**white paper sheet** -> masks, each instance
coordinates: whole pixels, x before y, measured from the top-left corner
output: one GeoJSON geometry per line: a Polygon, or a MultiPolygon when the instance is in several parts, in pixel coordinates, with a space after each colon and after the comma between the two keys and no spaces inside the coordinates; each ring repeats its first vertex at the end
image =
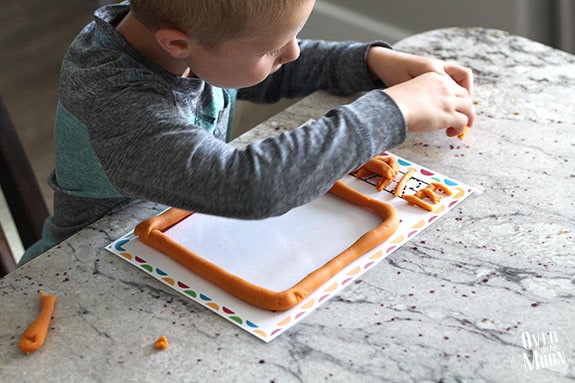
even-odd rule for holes
{"type": "Polygon", "coordinates": [[[329,194],[306,205],[296,208],[281,216],[255,221],[231,219],[200,214],[194,214],[164,233],[190,250],[235,275],[256,285],[278,292],[291,288],[310,273],[319,268],[347,248],[361,236],[381,223],[381,218],[365,209],[329,194]]]}

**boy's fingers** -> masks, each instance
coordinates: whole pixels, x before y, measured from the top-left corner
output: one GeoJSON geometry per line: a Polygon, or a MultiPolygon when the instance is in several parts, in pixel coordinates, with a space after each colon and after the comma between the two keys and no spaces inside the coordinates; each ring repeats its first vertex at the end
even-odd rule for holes
{"type": "Polygon", "coordinates": [[[461,113],[465,114],[468,120],[466,124],[466,126],[470,126],[469,127],[473,126],[476,114],[475,108],[471,99],[468,97],[466,99],[462,109],[461,108],[461,113]]]}
{"type": "Polygon", "coordinates": [[[454,92],[457,97],[466,98],[470,98],[470,93],[468,89],[457,82],[451,77],[448,77],[451,81],[454,91],[454,92]]]}
{"type": "Polygon", "coordinates": [[[472,105],[472,109],[469,115],[468,116],[468,122],[467,126],[470,127],[472,127],[474,124],[476,114],[475,109],[472,105]]]}
{"type": "Polygon", "coordinates": [[[459,130],[452,127],[450,127],[446,129],[446,135],[449,137],[453,137],[457,136],[460,132],[459,130]]]}
{"type": "Polygon", "coordinates": [[[448,119],[447,124],[450,127],[446,129],[446,135],[450,137],[456,136],[460,133],[467,127],[472,126],[474,118],[474,112],[472,103],[467,100],[463,98],[459,98],[457,101],[457,104],[455,108],[450,114],[448,119]]]}
{"type": "Polygon", "coordinates": [[[458,117],[456,118],[460,121],[463,115],[465,120],[459,124],[453,127],[459,127],[463,128],[466,126],[472,126],[474,122],[475,116],[475,109],[471,100],[467,97],[468,98],[460,98],[458,103],[455,109],[455,113],[458,117]]]}
{"type": "Polygon", "coordinates": [[[470,96],[473,92],[473,76],[472,71],[468,68],[463,67],[459,66],[453,66],[449,65],[444,68],[446,73],[458,84],[462,87],[466,89],[470,96]]]}
{"type": "Polygon", "coordinates": [[[468,126],[467,124],[468,118],[465,114],[461,113],[456,113],[455,117],[454,118],[455,123],[450,127],[446,129],[446,135],[450,137],[454,137],[458,135],[464,131],[467,127],[468,126]]]}
{"type": "Polygon", "coordinates": [[[466,89],[456,84],[455,94],[458,100],[455,110],[460,113],[464,114],[468,120],[465,126],[472,126],[474,122],[475,118],[475,108],[472,100],[469,94],[466,89]]]}
{"type": "Polygon", "coordinates": [[[442,76],[443,81],[447,83],[449,87],[455,96],[462,98],[470,98],[470,95],[469,90],[456,81],[453,77],[446,73],[440,73],[442,76]]]}

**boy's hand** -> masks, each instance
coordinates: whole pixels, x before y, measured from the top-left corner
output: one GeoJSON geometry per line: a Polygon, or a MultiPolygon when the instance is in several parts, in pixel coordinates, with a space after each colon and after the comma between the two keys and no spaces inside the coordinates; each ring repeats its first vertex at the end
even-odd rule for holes
{"type": "Polygon", "coordinates": [[[388,88],[384,90],[396,103],[402,112],[410,131],[419,132],[446,129],[447,136],[455,136],[464,131],[467,126],[472,126],[475,118],[475,110],[468,90],[458,84],[448,75],[435,72],[428,72],[413,79],[388,88]]]}
{"type": "Polygon", "coordinates": [[[446,74],[452,78],[457,83],[468,91],[470,95],[473,93],[473,76],[471,70],[462,66],[428,58],[396,51],[391,49],[380,47],[373,47],[368,51],[367,61],[367,65],[374,78],[383,81],[386,86],[390,87],[412,79],[428,72],[434,72],[446,74]]]}
{"type": "Polygon", "coordinates": [[[410,54],[404,53],[381,47],[372,47],[368,53],[367,64],[373,76],[383,81],[389,87],[384,91],[393,98],[404,114],[409,130],[418,132],[445,129],[448,136],[455,136],[462,132],[466,126],[472,126],[475,119],[475,111],[471,98],[473,87],[473,76],[471,70],[461,66],[410,54]]]}

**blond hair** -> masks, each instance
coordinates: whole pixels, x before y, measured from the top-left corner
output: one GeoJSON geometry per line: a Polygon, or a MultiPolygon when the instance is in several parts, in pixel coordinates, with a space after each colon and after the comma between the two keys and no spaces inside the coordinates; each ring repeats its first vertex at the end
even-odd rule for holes
{"type": "Polygon", "coordinates": [[[309,0],[131,0],[131,10],[135,17],[149,29],[155,31],[164,28],[176,28],[191,36],[198,44],[209,49],[216,49],[222,42],[242,37],[250,37],[262,24],[270,26],[281,25],[286,15],[309,0]]]}

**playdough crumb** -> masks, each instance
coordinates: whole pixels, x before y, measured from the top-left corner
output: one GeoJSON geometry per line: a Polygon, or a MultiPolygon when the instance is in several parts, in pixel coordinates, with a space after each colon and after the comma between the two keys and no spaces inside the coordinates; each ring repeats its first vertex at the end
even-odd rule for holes
{"type": "Polygon", "coordinates": [[[167,337],[162,335],[162,336],[159,337],[154,344],[154,348],[159,350],[163,350],[168,348],[169,345],[168,344],[167,337]]]}

